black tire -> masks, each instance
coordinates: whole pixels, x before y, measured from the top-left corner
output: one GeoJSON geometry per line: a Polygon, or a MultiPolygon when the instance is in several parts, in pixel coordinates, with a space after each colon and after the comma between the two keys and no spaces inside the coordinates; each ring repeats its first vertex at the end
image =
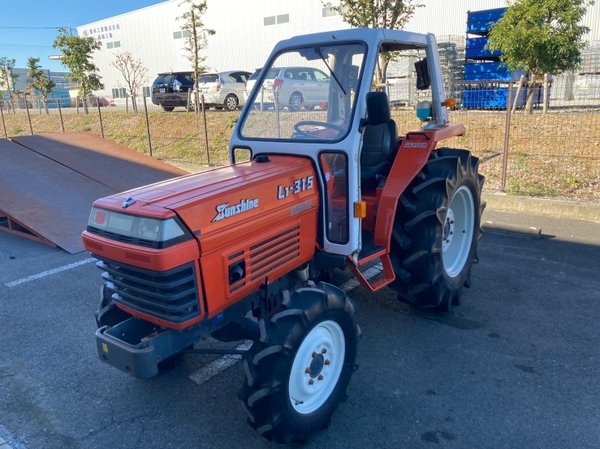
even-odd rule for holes
{"type": "Polygon", "coordinates": [[[399,299],[419,307],[432,307],[447,311],[451,305],[459,305],[463,287],[470,287],[471,266],[477,262],[477,243],[483,233],[480,222],[485,203],[481,201],[481,192],[485,178],[478,173],[479,160],[468,151],[448,148],[441,148],[432,152],[427,163],[401,196],[398,206],[391,240],[391,257],[396,279],[390,286],[399,292],[399,299]]]}
{"type": "Polygon", "coordinates": [[[328,425],[331,416],[345,395],[350,378],[356,367],[357,344],[360,338],[360,331],[355,318],[358,306],[337,287],[320,282],[318,286],[300,289],[283,301],[282,305],[259,321],[260,337],[243,357],[245,381],[239,393],[239,397],[248,416],[248,424],[266,439],[280,443],[305,442],[311,434],[328,425]]]}
{"type": "Polygon", "coordinates": [[[166,112],[170,112],[174,110],[174,107],[172,106],[166,106],[162,105],[163,110],[166,112]]]}
{"type": "Polygon", "coordinates": [[[295,92],[290,96],[288,106],[290,112],[295,112],[299,111],[303,103],[303,98],[300,92],[295,92]]]}
{"type": "Polygon", "coordinates": [[[232,94],[228,94],[225,99],[223,105],[223,106],[226,111],[234,111],[238,108],[239,104],[239,101],[236,95],[232,94]]]}

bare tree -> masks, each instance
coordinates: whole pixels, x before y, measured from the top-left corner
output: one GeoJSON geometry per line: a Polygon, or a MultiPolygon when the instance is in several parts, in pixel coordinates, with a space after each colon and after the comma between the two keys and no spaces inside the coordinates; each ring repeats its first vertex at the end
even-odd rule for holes
{"type": "Polygon", "coordinates": [[[132,103],[133,109],[136,114],[138,113],[136,99],[138,91],[147,80],[147,73],[148,69],[144,66],[142,61],[133,57],[131,53],[127,51],[115,54],[115,59],[111,63],[122,75],[128,87],[128,91],[132,98],[132,103]]]}

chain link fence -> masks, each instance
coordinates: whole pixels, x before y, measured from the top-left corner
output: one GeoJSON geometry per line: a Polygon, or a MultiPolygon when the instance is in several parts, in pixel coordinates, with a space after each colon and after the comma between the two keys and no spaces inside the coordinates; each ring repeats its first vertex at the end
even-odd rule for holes
{"type": "MultiPolygon", "coordinates": [[[[459,65],[455,64],[462,56],[456,46],[446,45],[457,54],[455,60],[442,53],[447,63],[445,74],[447,95],[456,99],[457,107],[449,112],[451,122],[465,124],[466,135],[441,143],[445,146],[470,149],[481,161],[480,172],[486,176],[485,192],[503,191],[512,194],[600,202],[600,74],[572,74],[548,80],[548,92],[545,103],[543,86],[519,86],[519,81],[507,83],[491,82],[466,82],[458,78],[462,76],[459,65]],[[527,112],[525,104],[528,93],[532,88],[535,101],[532,113],[527,112]]],[[[228,143],[240,112],[201,108],[196,114],[181,107],[167,113],[146,98],[139,97],[134,108],[130,98],[113,100],[93,97],[84,104],[80,99],[49,99],[46,105],[37,97],[0,102],[1,122],[0,137],[74,131],[88,131],[153,157],[193,170],[197,165],[214,166],[228,164],[228,143]]],[[[414,76],[389,78],[386,88],[392,104],[392,118],[396,121],[400,135],[424,126],[416,117],[414,107],[424,94],[416,89],[414,76]]],[[[324,113],[317,108],[312,114],[324,113]]],[[[303,110],[295,114],[310,114],[303,110]]]]}
{"type": "MultiPolygon", "coordinates": [[[[481,159],[480,172],[486,176],[485,191],[503,191],[513,195],[536,196],[585,201],[600,202],[600,74],[558,77],[550,82],[547,109],[544,114],[543,88],[535,87],[533,113],[526,112],[527,89],[523,90],[518,94],[518,83],[454,83],[453,87],[458,107],[450,111],[450,123],[464,123],[467,134],[442,143],[442,145],[468,149],[481,159]],[[465,93],[471,100],[471,107],[464,107],[465,93]],[[507,108],[511,89],[511,103],[516,109],[507,108]]],[[[392,101],[392,117],[397,123],[400,135],[422,126],[414,115],[414,106],[419,99],[418,93],[412,88],[414,79],[406,79],[387,87],[392,101]],[[400,93],[405,96],[399,101],[400,93]]]]}

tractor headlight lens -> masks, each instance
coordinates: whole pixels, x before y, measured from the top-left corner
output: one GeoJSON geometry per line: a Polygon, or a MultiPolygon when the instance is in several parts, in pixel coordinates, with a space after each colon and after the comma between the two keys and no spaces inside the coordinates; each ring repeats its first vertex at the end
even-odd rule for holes
{"type": "Polygon", "coordinates": [[[154,219],[148,218],[136,217],[133,230],[132,237],[147,240],[151,240],[157,242],[165,242],[184,235],[185,233],[176,221],[172,218],[165,220],[154,219]]]}
{"type": "Polygon", "coordinates": [[[136,221],[136,225],[133,231],[132,236],[138,238],[155,241],[158,240],[158,237],[161,225],[161,221],[156,219],[142,218],[137,217],[136,221]]]}
{"type": "Polygon", "coordinates": [[[150,241],[156,243],[156,247],[164,247],[165,242],[175,243],[181,240],[179,238],[186,236],[186,231],[178,221],[174,218],[165,219],[167,220],[136,216],[103,209],[97,207],[93,207],[88,222],[88,231],[112,238],[113,235],[141,240],[150,241]]]}

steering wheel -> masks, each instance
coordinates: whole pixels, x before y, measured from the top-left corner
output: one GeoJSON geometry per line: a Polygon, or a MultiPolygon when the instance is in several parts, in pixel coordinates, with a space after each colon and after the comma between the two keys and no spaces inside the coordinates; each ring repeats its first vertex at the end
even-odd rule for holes
{"type": "Polygon", "coordinates": [[[295,131],[302,135],[311,138],[317,137],[313,134],[299,129],[304,126],[321,126],[328,129],[332,129],[341,133],[345,133],[346,129],[340,126],[325,122],[313,121],[301,121],[294,124],[295,131]]]}

